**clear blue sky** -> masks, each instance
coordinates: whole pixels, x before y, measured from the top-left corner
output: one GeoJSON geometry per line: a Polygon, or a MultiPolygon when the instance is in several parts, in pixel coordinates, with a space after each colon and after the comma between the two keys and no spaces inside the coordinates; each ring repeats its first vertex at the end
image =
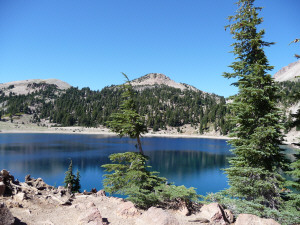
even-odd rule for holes
{"type": "MultiPolygon", "coordinates": [[[[105,86],[123,83],[121,72],[127,73],[131,80],[152,72],[163,73],[175,81],[190,84],[204,91],[215,93],[226,97],[236,93],[236,89],[229,85],[232,81],[226,79],[221,76],[224,71],[229,71],[228,67],[234,58],[230,45],[233,41],[232,36],[224,30],[224,26],[228,24],[227,16],[233,15],[236,9],[235,0],[87,0],[0,0],[0,83],[12,81],[39,78],[43,79],[52,78],[60,79],[80,88],[87,86],[94,90],[101,89],[105,86]]],[[[275,41],[277,44],[265,50],[271,64],[275,66],[273,74],[281,68],[296,60],[293,55],[300,52],[300,44],[287,45],[293,40],[300,37],[300,0],[257,0],[257,5],[265,7],[261,14],[264,19],[262,26],[266,31],[265,41],[275,41]]]]}

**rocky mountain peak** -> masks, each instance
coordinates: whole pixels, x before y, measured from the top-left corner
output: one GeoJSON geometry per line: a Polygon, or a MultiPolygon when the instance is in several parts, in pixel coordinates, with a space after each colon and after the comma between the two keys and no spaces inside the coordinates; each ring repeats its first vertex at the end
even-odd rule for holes
{"type": "Polygon", "coordinates": [[[274,77],[275,81],[281,82],[286,81],[292,81],[296,79],[296,76],[300,76],[300,60],[297,61],[292,63],[287,66],[286,66],[281,69],[276,73],[275,72],[274,77]]]}
{"type": "Polygon", "coordinates": [[[31,93],[35,91],[38,91],[44,88],[48,85],[55,85],[58,89],[65,90],[71,87],[72,86],[63,81],[56,79],[30,79],[28,80],[16,81],[4,83],[0,84],[0,90],[1,90],[7,95],[11,92],[17,95],[31,93]]]}
{"type": "Polygon", "coordinates": [[[160,86],[165,85],[171,87],[177,88],[183,90],[187,89],[188,90],[200,91],[198,89],[190,85],[185,84],[181,83],[178,83],[172,80],[167,76],[163,74],[159,73],[150,73],[143,76],[132,81],[131,84],[136,88],[134,89],[142,90],[146,88],[153,88],[156,86],[160,86]]]}

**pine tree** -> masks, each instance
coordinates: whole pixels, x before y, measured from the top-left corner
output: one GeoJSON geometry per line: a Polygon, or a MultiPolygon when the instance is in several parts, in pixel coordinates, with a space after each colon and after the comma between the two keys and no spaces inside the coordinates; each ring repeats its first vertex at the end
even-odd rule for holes
{"type": "Polygon", "coordinates": [[[80,173],[78,169],[76,175],[76,176],[74,180],[74,192],[80,192],[81,187],[80,182],[80,173]]]}
{"type": "Polygon", "coordinates": [[[255,202],[271,208],[277,208],[280,203],[280,192],[283,182],[283,178],[279,175],[278,170],[284,166],[284,162],[280,147],[282,136],[280,130],[282,127],[280,123],[281,117],[279,110],[276,108],[277,92],[277,88],[274,84],[274,81],[267,72],[273,69],[269,64],[263,49],[273,44],[262,40],[265,30],[258,31],[258,26],[262,23],[263,19],[258,16],[258,12],[262,8],[254,6],[255,0],[239,0],[237,3],[238,9],[235,15],[229,17],[230,25],[226,26],[230,31],[236,41],[232,45],[234,49],[233,52],[236,56],[236,61],[230,65],[233,71],[232,73],[224,73],[224,77],[229,78],[239,78],[235,84],[239,89],[238,95],[232,97],[233,101],[230,108],[233,115],[233,120],[236,125],[231,136],[237,137],[229,142],[233,148],[231,151],[236,155],[230,161],[230,168],[225,170],[229,180],[230,187],[228,193],[233,197],[255,202]]]}
{"type": "Polygon", "coordinates": [[[145,126],[143,118],[138,114],[137,109],[135,102],[135,94],[129,79],[126,74],[122,73],[127,81],[123,86],[123,90],[122,97],[123,100],[121,104],[119,112],[112,114],[111,119],[112,120],[107,123],[111,130],[117,133],[121,137],[127,135],[131,138],[137,140],[137,145],[140,153],[143,154],[143,152],[140,138],[142,134],[147,132],[147,127],[145,126]]]}
{"type": "Polygon", "coordinates": [[[72,160],[70,160],[70,163],[68,169],[65,173],[66,175],[64,180],[65,186],[65,188],[68,188],[70,185],[71,189],[72,192],[73,189],[75,176],[73,174],[73,169],[72,160]]]}
{"type": "Polygon", "coordinates": [[[72,160],[70,160],[70,163],[68,169],[65,173],[66,175],[64,180],[65,186],[65,188],[69,188],[72,193],[79,192],[80,192],[81,185],[80,184],[80,174],[78,170],[76,176],[73,173],[73,169],[72,160]]]}

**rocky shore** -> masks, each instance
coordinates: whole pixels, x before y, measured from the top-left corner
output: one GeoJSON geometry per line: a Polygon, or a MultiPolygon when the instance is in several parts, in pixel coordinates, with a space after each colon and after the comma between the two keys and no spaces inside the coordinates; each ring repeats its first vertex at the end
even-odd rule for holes
{"type": "Polygon", "coordinates": [[[245,214],[234,216],[229,210],[225,209],[217,203],[212,203],[205,205],[198,204],[192,211],[184,205],[177,210],[165,209],[153,207],[147,210],[143,210],[136,208],[132,202],[120,198],[112,197],[108,197],[103,190],[98,191],[78,193],[74,194],[62,187],[55,187],[48,185],[40,178],[35,179],[28,175],[25,178],[25,182],[20,182],[13,177],[8,171],[3,169],[0,173],[0,225],[7,225],[15,224],[32,225],[105,225],[109,224],[114,225],[198,225],[202,224],[211,225],[280,225],[272,219],[263,219],[253,215],[245,214]]]}

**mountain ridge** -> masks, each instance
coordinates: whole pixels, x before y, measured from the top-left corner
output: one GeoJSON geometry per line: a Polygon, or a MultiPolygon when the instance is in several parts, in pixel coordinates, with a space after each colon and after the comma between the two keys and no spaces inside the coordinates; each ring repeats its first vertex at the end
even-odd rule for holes
{"type": "Polygon", "coordinates": [[[282,68],[277,72],[275,73],[273,77],[277,82],[290,81],[294,81],[297,79],[296,76],[300,76],[300,60],[297,61],[292,63],[282,68]]]}
{"type": "Polygon", "coordinates": [[[3,91],[5,95],[9,95],[10,91],[11,92],[17,95],[28,94],[32,93],[32,92],[41,90],[41,89],[45,88],[46,85],[55,85],[58,89],[65,90],[71,87],[67,82],[52,78],[53,79],[32,79],[16,81],[13,81],[5,83],[0,83],[0,90],[2,90],[3,91]]]}
{"type": "Polygon", "coordinates": [[[134,88],[138,90],[143,90],[146,88],[153,88],[156,86],[160,86],[165,85],[171,87],[177,88],[183,90],[185,90],[202,91],[190,85],[176,82],[169,77],[163,74],[159,73],[149,73],[139,78],[132,80],[131,83],[134,88]]]}

